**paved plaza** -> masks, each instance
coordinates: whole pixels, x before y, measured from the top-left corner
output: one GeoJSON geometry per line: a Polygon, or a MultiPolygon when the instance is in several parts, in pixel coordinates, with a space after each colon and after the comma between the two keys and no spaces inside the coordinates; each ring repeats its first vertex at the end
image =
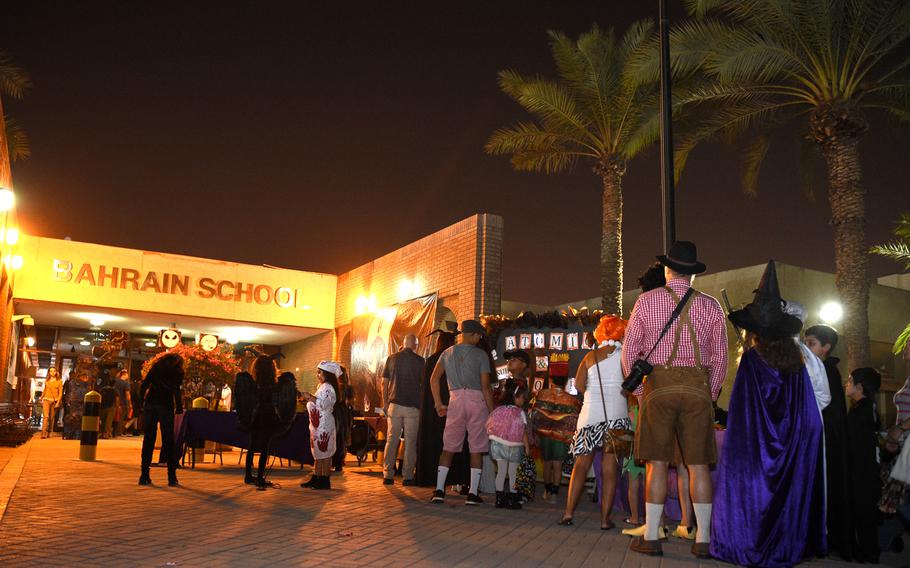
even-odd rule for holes
{"type": "MultiPolygon", "coordinates": [[[[260,493],[243,484],[238,452],[224,453],[224,466],[209,463],[179,472],[181,488],[167,488],[165,469],[152,468],[154,487],[137,487],[140,438],[99,441],[98,463],[78,461],[78,442],[36,438],[18,449],[0,448],[0,513],[0,567],[31,566],[147,566],[152,567],[325,565],[330,566],[544,566],[629,567],[720,566],[717,562],[697,562],[688,552],[689,545],[675,539],[664,545],[664,558],[647,558],[628,551],[629,539],[617,531],[601,532],[594,504],[583,502],[573,528],[555,526],[562,507],[533,502],[520,511],[496,510],[489,499],[481,507],[466,507],[461,497],[453,496],[442,506],[428,504],[429,489],[383,486],[376,464],[347,468],[342,476],[333,476],[333,491],[323,492],[301,489],[298,484],[310,468],[279,467],[277,461],[270,477],[282,487],[260,493]]],[[[885,555],[882,562],[898,566],[910,564],[905,556],[885,555]]],[[[848,566],[838,562],[818,561],[803,566],[848,566]]]]}

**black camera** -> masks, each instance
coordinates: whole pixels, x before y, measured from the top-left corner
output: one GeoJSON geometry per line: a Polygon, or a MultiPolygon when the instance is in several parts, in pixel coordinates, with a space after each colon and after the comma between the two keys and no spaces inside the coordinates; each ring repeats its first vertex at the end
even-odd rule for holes
{"type": "Polygon", "coordinates": [[[643,381],[643,379],[653,371],[653,366],[644,359],[638,359],[632,366],[629,374],[622,384],[622,388],[629,392],[633,392],[640,386],[643,381]]]}

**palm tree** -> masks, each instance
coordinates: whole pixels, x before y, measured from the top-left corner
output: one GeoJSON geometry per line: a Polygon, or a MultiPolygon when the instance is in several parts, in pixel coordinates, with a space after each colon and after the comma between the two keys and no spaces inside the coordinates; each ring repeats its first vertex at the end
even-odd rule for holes
{"type": "Polygon", "coordinates": [[[30,80],[27,74],[13,62],[12,58],[4,51],[0,49],[0,187],[12,187],[10,164],[10,157],[14,160],[26,158],[30,155],[28,140],[21,128],[11,119],[5,117],[3,113],[2,100],[3,95],[19,100],[30,85],[30,80]]]}
{"type": "Polygon", "coordinates": [[[910,59],[898,52],[910,35],[910,2],[899,0],[687,0],[688,9],[697,17],[676,29],[673,40],[675,70],[683,74],[698,66],[706,79],[702,87],[689,90],[673,102],[679,108],[697,113],[701,120],[677,139],[677,162],[681,165],[692,148],[700,141],[721,133],[732,137],[747,132],[754,134],[745,152],[743,184],[746,192],[755,192],[760,167],[769,147],[771,131],[792,120],[804,120],[808,129],[806,137],[820,152],[827,166],[828,194],[833,229],[837,287],[845,310],[844,333],[848,350],[849,369],[869,365],[868,308],[870,282],[866,238],[866,191],[862,184],[858,142],[868,130],[867,112],[882,112],[897,120],[910,120],[910,81],[907,71],[910,59]]]}
{"type": "Polygon", "coordinates": [[[621,185],[628,163],[656,140],[658,129],[657,97],[653,83],[632,80],[627,71],[628,64],[648,49],[654,25],[649,22],[639,22],[631,26],[621,39],[616,39],[612,30],[602,31],[596,26],[573,41],[564,34],[552,31],[548,33],[558,76],[557,80],[525,76],[511,70],[499,73],[499,84],[502,90],[532,115],[533,119],[495,131],[485,148],[489,154],[511,155],[511,163],[516,170],[551,174],[569,170],[581,160],[589,163],[602,184],[602,225],[600,286],[603,307],[607,312],[622,313],[622,223],[623,201],[621,185]]]}

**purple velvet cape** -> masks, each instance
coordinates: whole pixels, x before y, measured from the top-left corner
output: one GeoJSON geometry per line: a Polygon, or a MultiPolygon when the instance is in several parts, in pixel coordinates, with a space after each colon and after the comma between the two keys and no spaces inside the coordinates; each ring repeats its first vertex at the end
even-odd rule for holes
{"type": "Polygon", "coordinates": [[[826,553],[823,452],[823,426],[806,368],[797,373],[783,374],[767,365],[753,348],[742,356],[731,396],[726,437],[719,461],[712,520],[711,551],[715,558],[744,566],[787,567],[826,553]]]}

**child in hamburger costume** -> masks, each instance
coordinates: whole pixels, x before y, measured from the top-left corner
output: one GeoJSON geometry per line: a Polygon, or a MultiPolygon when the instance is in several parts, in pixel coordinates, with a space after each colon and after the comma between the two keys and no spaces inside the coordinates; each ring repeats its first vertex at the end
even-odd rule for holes
{"type": "Polygon", "coordinates": [[[565,387],[567,383],[569,371],[568,354],[553,353],[550,358],[549,369],[549,386],[538,394],[533,404],[531,412],[531,423],[537,439],[543,464],[544,488],[544,500],[552,505],[556,503],[562,476],[562,465],[568,454],[569,446],[573,439],[581,404],[578,398],[566,392],[565,387]]]}

